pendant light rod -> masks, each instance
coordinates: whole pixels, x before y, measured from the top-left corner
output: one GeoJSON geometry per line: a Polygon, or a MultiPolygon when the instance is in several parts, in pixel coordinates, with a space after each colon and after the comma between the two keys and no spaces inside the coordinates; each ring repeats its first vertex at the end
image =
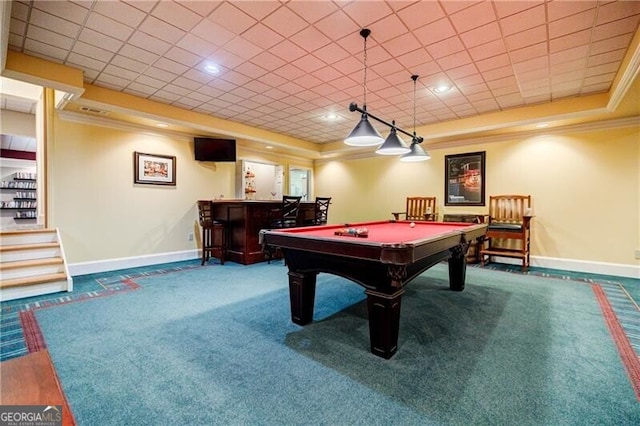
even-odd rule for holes
{"type": "Polygon", "coordinates": [[[397,132],[402,133],[412,138],[412,142],[418,143],[422,143],[424,139],[420,136],[416,136],[415,133],[410,133],[398,127],[393,124],[389,123],[384,120],[377,117],[364,109],[358,107],[356,103],[352,102],[349,106],[349,110],[352,112],[357,111],[364,114],[367,114],[367,116],[391,128],[395,128],[397,132]]]}

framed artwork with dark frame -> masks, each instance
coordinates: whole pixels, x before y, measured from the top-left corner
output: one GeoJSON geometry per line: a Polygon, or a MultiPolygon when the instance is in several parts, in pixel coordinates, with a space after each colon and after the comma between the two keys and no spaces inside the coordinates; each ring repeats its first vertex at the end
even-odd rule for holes
{"type": "Polygon", "coordinates": [[[485,206],[485,151],[477,152],[445,156],[445,206],[485,206]]]}
{"type": "Polygon", "coordinates": [[[163,185],[176,186],[176,156],[169,156],[134,152],[134,184],[140,184],[163,185]]]}

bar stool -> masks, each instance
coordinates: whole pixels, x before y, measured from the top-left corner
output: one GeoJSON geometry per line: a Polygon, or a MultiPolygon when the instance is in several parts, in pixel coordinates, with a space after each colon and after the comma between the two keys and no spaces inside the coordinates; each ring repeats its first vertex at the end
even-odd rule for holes
{"type": "Polygon", "coordinates": [[[227,248],[227,227],[224,221],[214,219],[212,215],[211,201],[200,200],[197,202],[199,215],[199,222],[202,229],[202,260],[201,265],[203,265],[209,260],[210,256],[219,258],[222,266],[224,264],[227,248]]]}

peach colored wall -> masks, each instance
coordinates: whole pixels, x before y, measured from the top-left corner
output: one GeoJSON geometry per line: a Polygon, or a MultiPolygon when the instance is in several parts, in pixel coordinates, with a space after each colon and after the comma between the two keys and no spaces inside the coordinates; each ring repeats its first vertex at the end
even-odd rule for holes
{"type": "Polygon", "coordinates": [[[335,223],[354,221],[391,218],[390,212],[403,210],[406,196],[414,195],[437,195],[439,213],[487,213],[487,207],[444,207],[444,155],[468,152],[486,151],[486,194],[532,194],[535,216],[533,227],[532,255],[545,257],[633,265],[639,265],[634,256],[634,250],[640,247],[639,215],[640,211],[639,129],[636,127],[552,136],[538,136],[517,140],[430,151],[432,158],[427,162],[408,164],[400,162],[395,158],[380,157],[352,160],[319,162],[315,169],[316,194],[334,197],[328,220],[335,223]]]}

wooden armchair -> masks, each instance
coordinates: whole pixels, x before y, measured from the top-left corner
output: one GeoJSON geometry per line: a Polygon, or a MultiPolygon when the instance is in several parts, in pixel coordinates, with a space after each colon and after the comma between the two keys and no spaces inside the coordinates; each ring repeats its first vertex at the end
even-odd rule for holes
{"type": "Polygon", "coordinates": [[[432,221],[437,221],[438,217],[436,210],[436,197],[407,197],[406,202],[406,208],[404,212],[391,212],[395,220],[400,220],[400,216],[403,215],[405,220],[432,221]]]}
{"type": "Polygon", "coordinates": [[[489,197],[489,221],[486,235],[479,253],[482,265],[490,261],[492,256],[497,256],[521,259],[523,273],[530,266],[530,227],[532,218],[531,211],[531,195],[501,195],[489,197]]]}

